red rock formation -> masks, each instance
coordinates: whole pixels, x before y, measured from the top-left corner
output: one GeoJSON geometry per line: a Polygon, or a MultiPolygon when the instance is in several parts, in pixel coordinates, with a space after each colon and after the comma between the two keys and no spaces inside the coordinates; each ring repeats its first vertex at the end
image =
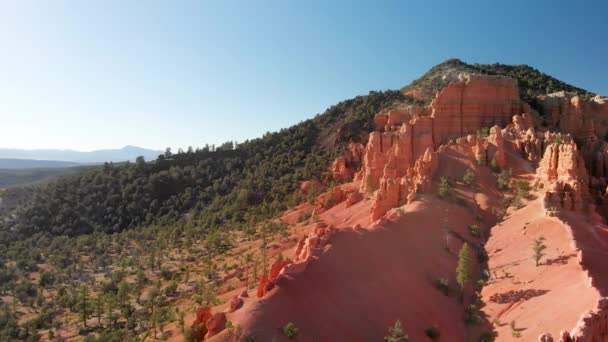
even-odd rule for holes
{"type": "Polygon", "coordinates": [[[388,115],[384,113],[382,113],[380,114],[375,115],[374,120],[374,124],[377,131],[383,131],[388,121],[388,115]]]}
{"type": "Polygon", "coordinates": [[[207,332],[204,339],[208,339],[216,335],[225,329],[227,320],[224,312],[218,312],[214,314],[206,322],[206,326],[207,332]]]}
{"type": "MultiPolygon", "coordinates": [[[[445,142],[477,132],[480,128],[496,125],[505,125],[510,123],[514,115],[531,109],[520,101],[517,83],[512,78],[497,76],[472,75],[450,84],[437,94],[430,107],[411,107],[406,110],[378,114],[375,118],[376,127],[381,131],[371,133],[365,151],[362,169],[357,179],[362,180],[360,191],[370,193],[382,187],[381,201],[394,202],[395,182],[387,179],[403,177],[408,169],[430,148],[435,149],[445,142]],[[383,175],[387,180],[380,184],[383,175]]],[[[489,140],[492,155],[496,154],[500,166],[507,166],[504,154],[504,140],[500,128],[496,126],[489,140]]],[[[518,127],[529,124],[531,117],[522,115],[518,120],[518,127]]],[[[482,146],[478,145],[475,153],[481,154],[482,146]]]]}
{"type": "Polygon", "coordinates": [[[490,158],[496,160],[497,164],[501,169],[505,169],[507,167],[507,163],[504,148],[504,141],[500,127],[494,125],[490,130],[490,134],[488,137],[489,146],[488,149],[491,156],[490,158]]]}
{"type": "Polygon", "coordinates": [[[235,296],[230,302],[229,308],[228,312],[233,312],[241,308],[244,304],[244,300],[240,297],[235,296]]]}
{"type": "Polygon", "coordinates": [[[292,263],[292,261],[288,259],[284,260],[277,260],[272,264],[269,272],[267,275],[263,275],[258,285],[257,292],[257,297],[261,298],[262,297],[275,286],[275,282],[283,268],[292,263]]]}
{"type": "Polygon", "coordinates": [[[331,237],[334,233],[334,229],[329,227],[323,227],[317,226],[314,231],[308,234],[302,238],[299,242],[295,252],[295,258],[296,262],[306,261],[315,256],[319,254],[322,247],[326,245],[331,237]]]}
{"type": "Polygon", "coordinates": [[[537,170],[536,183],[537,187],[545,190],[544,201],[544,205],[550,215],[561,209],[570,210],[582,210],[587,201],[589,180],[583,159],[579,154],[576,144],[570,140],[560,144],[554,143],[550,144],[546,149],[543,158],[540,162],[537,170]]]}
{"type": "Polygon", "coordinates": [[[347,196],[347,192],[343,190],[343,188],[339,186],[335,186],[323,194],[319,196],[316,200],[316,204],[317,208],[322,209],[328,209],[346,200],[347,196]]]}
{"type": "Polygon", "coordinates": [[[464,77],[462,81],[451,83],[438,92],[431,105],[433,109],[433,140],[436,147],[446,142],[450,139],[455,139],[477,131],[481,128],[496,125],[504,126],[510,123],[513,115],[520,114],[526,109],[519,98],[519,91],[516,80],[502,76],[472,75],[464,77]]]}
{"type": "Polygon", "coordinates": [[[337,157],[331,165],[330,170],[332,174],[333,179],[339,181],[344,181],[351,180],[357,169],[359,169],[363,160],[364,148],[362,144],[350,143],[347,148],[345,152],[342,156],[337,157]]]}
{"type": "Polygon", "coordinates": [[[380,187],[375,194],[371,211],[371,217],[373,222],[386,214],[391,209],[413,201],[416,193],[427,189],[437,168],[438,162],[434,152],[433,153],[429,147],[424,155],[416,161],[413,167],[407,169],[404,175],[396,170],[397,166],[395,159],[391,157],[390,161],[386,164],[381,181],[380,187]]]}
{"type": "Polygon", "coordinates": [[[191,326],[191,328],[197,335],[197,340],[202,341],[207,332],[206,323],[212,316],[210,307],[200,307],[196,309],[196,317],[191,326]]]}
{"type": "Polygon", "coordinates": [[[550,128],[566,133],[570,133],[574,137],[578,139],[583,139],[593,135],[603,138],[608,130],[608,102],[605,98],[597,97],[587,100],[580,97],[573,93],[562,92],[558,92],[539,97],[542,110],[546,117],[550,128]]]}
{"type": "Polygon", "coordinates": [[[258,298],[262,298],[264,296],[266,287],[269,283],[269,281],[266,275],[263,275],[258,284],[257,291],[256,293],[258,298]]]}
{"type": "Polygon", "coordinates": [[[363,199],[363,194],[362,194],[358,191],[354,191],[347,196],[345,205],[347,206],[345,207],[349,207],[359,202],[363,199]]]}
{"type": "Polygon", "coordinates": [[[534,120],[531,114],[527,113],[524,113],[520,115],[514,115],[512,119],[513,125],[513,127],[517,130],[522,131],[526,131],[532,128],[532,130],[535,126],[534,120]]]}

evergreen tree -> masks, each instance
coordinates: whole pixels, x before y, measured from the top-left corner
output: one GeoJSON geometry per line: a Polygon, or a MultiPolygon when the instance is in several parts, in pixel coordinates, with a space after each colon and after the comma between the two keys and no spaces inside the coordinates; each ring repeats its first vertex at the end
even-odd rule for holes
{"type": "Polygon", "coordinates": [[[464,289],[466,285],[470,279],[471,265],[471,255],[470,246],[465,242],[461,248],[459,252],[458,261],[456,272],[456,279],[461,288],[462,293],[464,293],[464,289]]]}
{"type": "Polygon", "coordinates": [[[540,237],[534,240],[533,251],[533,259],[534,257],[536,267],[538,267],[540,263],[541,258],[545,255],[543,252],[547,247],[544,244],[544,240],[545,240],[543,236],[540,237]]]}

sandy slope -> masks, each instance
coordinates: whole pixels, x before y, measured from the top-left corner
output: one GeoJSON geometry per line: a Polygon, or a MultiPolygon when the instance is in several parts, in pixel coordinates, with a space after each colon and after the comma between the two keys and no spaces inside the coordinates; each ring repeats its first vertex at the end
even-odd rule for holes
{"type": "MultiPolygon", "coordinates": [[[[535,200],[523,208],[515,212],[503,222],[492,228],[492,234],[486,246],[489,257],[489,266],[492,277],[490,282],[482,291],[483,300],[487,304],[484,311],[495,324],[495,328],[498,333],[498,341],[508,341],[515,340],[511,323],[514,322],[515,329],[522,335],[518,340],[529,341],[536,341],[542,333],[548,332],[555,336],[562,330],[569,330],[573,328],[582,313],[594,307],[599,297],[598,289],[589,286],[590,283],[586,273],[577,261],[577,247],[572,236],[572,228],[559,219],[545,216],[539,200],[535,200]],[[541,265],[536,267],[532,257],[533,240],[541,236],[545,237],[546,255],[541,261],[541,265]]],[[[581,227],[572,227],[576,230],[581,227]]]]}
{"type": "MultiPolygon", "coordinates": [[[[381,227],[359,230],[343,229],[332,238],[332,247],[310,265],[306,271],[295,278],[284,281],[266,297],[259,301],[248,299],[243,309],[227,316],[229,320],[236,322],[257,341],[282,340],[279,328],[288,322],[294,322],[300,329],[299,340],[304,341],[376,341],[386,335],[387,329],[397,319],[401,320],[412,341],[427,340],[423,330],[435,325],[444,337],[449,337],[450,341],[466,341],[462,305],[455,296],[446,297],[431,284],[438,277],[448,277],[453,285],[456,255],[461,243],[458,239],[451,239],[451,252],[446,252],[443,247],[442,217],[447,211],[454,223],[454,231],[465,237],[468,225],[474,223],[474,218],[469,209],[432,198],[403,207],[404,213],[396,212],[390,215],[390,220],[381,227]]],[[[356,215],[364,210],[365,202],[349,209],[335,208],[321,216],[325,219],[339,219],[348,214],[356,215]]],[[[229,334],[225,332],[211,340],[230,340],[229,334]]],[[[347,220],[342,226],[353,223],[347,220]]]]}

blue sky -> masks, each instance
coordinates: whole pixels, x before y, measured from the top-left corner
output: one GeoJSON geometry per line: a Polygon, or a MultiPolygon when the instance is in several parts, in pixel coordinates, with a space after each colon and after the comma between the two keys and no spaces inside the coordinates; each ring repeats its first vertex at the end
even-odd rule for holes
{"type": "Polygon", "coordinates": [[[68,148],[82,150],[119,147],[130,144],[153,148],[197,146],[256,137],[311,117],[337,102],[372,90],[397,89],[418,77],[432,66],[448,58],[457,57],[467,62],[528,64],[572,84],[603,94],[608,94],[608,45],[604,42],[608,32],[608,2],[504,1],[311,1],[58,1],[0,1],[0,147],[31,148],[68,148]]]}

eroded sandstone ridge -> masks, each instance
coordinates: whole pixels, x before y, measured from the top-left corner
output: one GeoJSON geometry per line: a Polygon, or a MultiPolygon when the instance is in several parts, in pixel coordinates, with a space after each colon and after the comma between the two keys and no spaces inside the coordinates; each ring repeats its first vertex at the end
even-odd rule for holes
{"type": "MultiPolygon", "coordinates": [[[[428,188],[439,163],[434,152],[443,144],[468,135],[467,142],[471,144],[474,154],[480,161],[487,162],[494,158],[500,167],[506,167],[506,159],[504,151],[504,138],[500,127],[510,123],[514,115],[519,115],[517,122],[518,127],[534,126],[525,111],[530,111],[529,106],[521,101],[516,81],[508,77],[479,75],[462,76],[460,81],[451,83],[438,93],[429,107],[411,107],[378,114],[374,119],[376,130],[370,134],[364,153],[361,171],[354,178],[361,181],[360,189],[362,193],[373,194],[372,221],[380,218],[390,209],[414,201],[416,193],[428,188]],[[476,139],[472,134],[485,127],[492,127],[486,139],[476,139]]],[[[334,161],[332,172],[342,169],[343,159],[334,161]]]]}
{"type": "Polygon", "coordinates": [[[585,207],[588,197],[588,186],[589,180],[584,161],[578,150],[577,146],[569,137],[566,142],[556,143],[549,144],[546,148],[542,159],[537,170],[536,184],[538,188],[545,190],[543,201],[545,208],[549,214],[553,214],[561,209],[570,210],[581,210],[585,207]]]}
{"type": "Polygon", "coordinates": [[[546,115],[549,126],[558,131],[571,134],[575,138],[604,137],[608,128],[608,99],[599,96],[589,99],[585,99],[575,94],[563,91],[539,97],[543,113],[546,115]]]}

